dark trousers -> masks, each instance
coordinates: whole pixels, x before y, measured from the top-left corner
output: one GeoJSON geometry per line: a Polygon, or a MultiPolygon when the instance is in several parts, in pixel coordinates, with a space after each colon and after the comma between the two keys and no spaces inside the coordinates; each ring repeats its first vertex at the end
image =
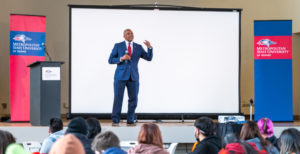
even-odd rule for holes
{"type": "Polygon", "coordinates": [[[123,99],[125,87],[127,87],[128,97],[129,97],[128,104],[127,118],[127,122],[133,122],[135,119],[135,110],[137,106],[138,97],[139,85],[139,81],[133,81],[130,76],[129,80],[115,80],[114,83],[114,98],[112,114],[112,121],[115,122],[119,122],[121,114],[123,99]]]}

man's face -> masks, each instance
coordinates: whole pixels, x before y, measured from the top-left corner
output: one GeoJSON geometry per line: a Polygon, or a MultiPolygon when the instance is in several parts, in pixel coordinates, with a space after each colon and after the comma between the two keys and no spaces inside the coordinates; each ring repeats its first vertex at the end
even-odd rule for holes
{"type": "Polygon", "coordinates": [[[129,42],[131,42],[132,41],[134,37],[133,32],[129,29],[128,29],[124,31],[124,39],[128,41],[129,42]]]}

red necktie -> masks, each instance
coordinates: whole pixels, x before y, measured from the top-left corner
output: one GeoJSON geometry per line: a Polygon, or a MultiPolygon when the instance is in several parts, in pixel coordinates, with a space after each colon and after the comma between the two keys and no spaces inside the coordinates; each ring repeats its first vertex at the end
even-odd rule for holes
{"type": "Polygon", "coordinates": [[[132,52],[131,47],[129,42],[128,47],[128,53],[130,57],[132,54],[132,52]]]}

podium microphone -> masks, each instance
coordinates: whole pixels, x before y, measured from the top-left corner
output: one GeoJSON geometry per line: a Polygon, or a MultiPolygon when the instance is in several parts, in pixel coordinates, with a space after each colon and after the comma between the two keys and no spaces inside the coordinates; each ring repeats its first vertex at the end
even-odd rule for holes
{"type": "Polygon", "coordinates": [[[52,59],[48,52],[47,51],[46,44],[44,43],[42,43],[42,45],[44,48],[46,54],[50,62],[51,60],[52,62],[52,59]]]}
{"type": "Polygon", "coordinates": [[[252,121],[252,114],[253,102],[254,104],[252,97],[250,100],[250,121],[252,121]]]}

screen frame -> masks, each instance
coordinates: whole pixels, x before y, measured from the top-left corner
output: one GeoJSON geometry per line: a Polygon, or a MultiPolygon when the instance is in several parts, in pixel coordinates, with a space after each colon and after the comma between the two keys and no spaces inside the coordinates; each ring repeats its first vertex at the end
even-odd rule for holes
{"type": "MultiPolygon", "coordinates": [[[[241,104],[240,89],[241,55],[241,15],[242,9],[236,8],[207,8],[189,7],[183,6],[165,5],[160,5],[146,4],[142,5],[69,5],[69,109],[69,113],[67,113],[67,118],[71,118],[79,116],[85,117],[85,118],[93,116],[94,117],[104,119],[111,119],[111,113],[72,113],[71,111],[72,101],[71,103],[72,93],[72,75],[71,77],[72,71],[72,50],[71,52],[72,44],[72,8],[95,9],[117,9],[140,10],[153,10],[157,9],[160,10],[183,11],[205,11],[228,12],[238,12],[239,16],[239,43],[238,41],[239,46],[239,50],[238,63],[239,63],[238,70],[238,113],[136,113],[136,119],[183,119],[181,120],[188,119],[193,119],[197,118],[201,116],[207,116],[215,118],[219,115],[244,115],[241,112],[241,104]]],[[[122,119],[126,119],[126,113],[122,113],[121,116],[122,119]]]]}

